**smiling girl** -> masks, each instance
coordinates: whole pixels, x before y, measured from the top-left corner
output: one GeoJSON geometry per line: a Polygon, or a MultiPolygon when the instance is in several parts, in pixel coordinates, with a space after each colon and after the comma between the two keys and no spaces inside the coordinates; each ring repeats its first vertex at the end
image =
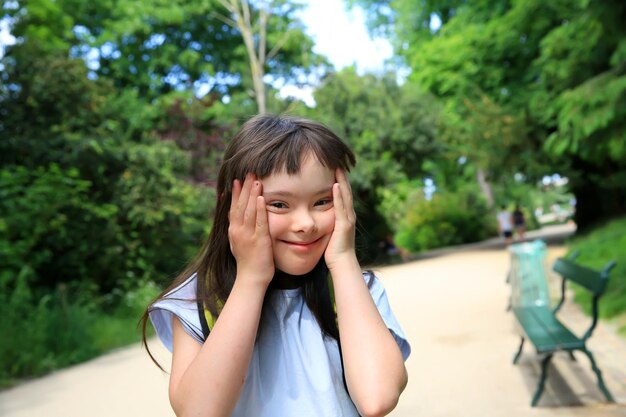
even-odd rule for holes
{"type": "Polygon", "coordinates": [[[317,122],[292,117],[261,115],[246,122],[226,150],[217,185],[218,200],[212,231],[196,259],[149,307],[144,317],[144,345],[146,321],[149,317],[160,338],[173,355],[169,387],[170,402],[177,416],[267,416],[380,416],[388,414],[395,406],[407,382],[407,375],[404,363],[410,352],[410,346],[390,308],[384,289],[373,273],[362,273],[355,251],[355,216],[350,185],[345,173],[356,163],[353,153],[335,134],[317,122]]]}

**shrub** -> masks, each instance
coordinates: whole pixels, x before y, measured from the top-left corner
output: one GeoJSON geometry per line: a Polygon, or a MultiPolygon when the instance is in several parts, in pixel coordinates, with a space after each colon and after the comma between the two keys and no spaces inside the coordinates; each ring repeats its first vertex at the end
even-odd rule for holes
{"type": "Polygon", "coordinates": [[[426,199],[421,191],[412,194],[407,201],[407,210],[402,220],[395,237],[397,244],[405,249],[418,252],[430,249],[467,243],[481,240],[493,235],[494,229],[492,217],[483,199],[476,193],[466,191],[448,192],[436,192],[431,199],[426,199]]]}
{"type": "Polygon", "coordinates": [[[9,277],[4,273],[0,285],[0,334],[5,335],[0,344],[0,387],[9,386],[22,378],[41,375],[51,371],[90,359],[117,347],[139,341],[138,321],[143,309],[158,292],[154,284],[144,284],[125,294],[118,294],[98,299],[95,289],[84,285],[80,287],[60,283],[55,291],[39,294],[31,289],[31,283],[34,278],[33,270],[26,265],[16,277],[9,277]]]}

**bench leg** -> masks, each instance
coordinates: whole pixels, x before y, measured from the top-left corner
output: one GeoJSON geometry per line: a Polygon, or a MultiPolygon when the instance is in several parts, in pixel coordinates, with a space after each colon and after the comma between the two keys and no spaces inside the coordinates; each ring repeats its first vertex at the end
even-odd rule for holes
{"type": "Polygon", "coordinates": [[[603,393],[609,402],[614,403],[615,401],[611,394],[608,390],[604,383],[600,370],[597,366],[591,352],[586,349],[581,349],[588,357],[591,363],[592,368],[596,375],[598,380],[598,385],[600,389],[603,393]]]}
{"type": "Polygon", "coordinates": [[[539,383],[536,391],[533,397],[531,404],[532,407],[535,407],[541,396],[543,392],[545,384],[545,380],[547,375],[547,369],[550,361],[552,357],[552,354],[548,354],[542,361],[541,366],[541,374],[539,383]]]}
{"type": "Polygon", "coordinates": [[[517,364],[517,363],[522,352],[523,347],[525,339],[523,338],[525,337],[521,337],[521,342],[518,351],[514,357],[513,362],[513,364],[517,364]]]}

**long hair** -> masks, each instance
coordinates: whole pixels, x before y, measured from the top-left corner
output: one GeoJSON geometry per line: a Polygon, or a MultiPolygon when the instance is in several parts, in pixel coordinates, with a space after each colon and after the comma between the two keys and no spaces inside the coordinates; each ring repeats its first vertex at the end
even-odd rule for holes
{"type": "MultiPolygon", "coordinates": [[[[311,120],[288,116],[260,115],[246,121],[227,147],[219,173],[217,187],[217,201],[212,230],[195,258],[155,300],[159,300],[172,290],[181,285],[193,274],[197,274],[198,302],[210,311],[214,317],[218,317],[221,307],[226,301],[233,287],[236,276],[236,261],[230,249],[228,234],[229,223],[228,216],[231,202],[233,181],[237,179],[243,183],[248,172],[262,179],[279,172],[285,172],[291,175],[299,172],[304,155],[312,155],[325,167],[333,170],[337,168],[349,171],[356,163],[354,154],[346,144],[328,128],[320,123],[311,120]]],[[[305,280],[303,291],[306,304],[315,316],[323,332],[338,340],[338,332],[328,290],[327,279],[328,270],[321,258],[310,279],[305,280]]],[[[142,316],[143,345],[147,348],[146,335],[149,307],[142,316]]]]}

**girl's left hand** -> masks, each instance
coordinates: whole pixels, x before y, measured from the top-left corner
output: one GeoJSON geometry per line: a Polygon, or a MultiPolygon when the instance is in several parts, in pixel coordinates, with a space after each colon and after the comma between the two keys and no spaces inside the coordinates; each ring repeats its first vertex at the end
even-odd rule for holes
{"type": "Polygon", "coordinates": [[[325,252],[325,262],[330,269],[339,262],[343,260],[349,260],[356,259],[355,246],[355,233],[356,217],[353,205],[352,192],[347,176],[343,170],[337,169],[335,174],[337,182],[333,186],[332,192],[335,215],[335,224],[334,229],[325,252]]]}

